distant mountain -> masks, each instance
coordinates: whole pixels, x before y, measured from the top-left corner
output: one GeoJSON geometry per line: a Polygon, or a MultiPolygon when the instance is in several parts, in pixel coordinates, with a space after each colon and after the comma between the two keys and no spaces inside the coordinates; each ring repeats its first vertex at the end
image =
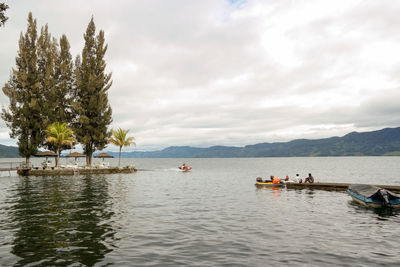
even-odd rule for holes
{"type": "MultiPolygon", "coordinates": [[[[262,143],[243,147],[215,146],[207,148],[199,148],[187,146],[174,146],[166,148],[160,151],[146,152],[123,152],[121,157],[128,158],[217,158],[248,157],[300,157],[323,156],[380,156],[385,155],[400,156],[400,127],[397,128],[387,128],[376,131],[359,133],[355,132],[350,133],[342,137],[333,137],[322,139],[316,139],[312,140],[306,139],[299,139],[288,142],[266,143],[262,143]]],[[[118,153],[112,152],[107,152],[117,157],[118,153]]]]}
{"type": "Polygon", "coordinates": [[[21,157],[19,155],[18,147],[10,146],[0,145],[0,158],[17,158],[21,157]]]}
{"type": "MultiPolygon", "coordinates": [[[[262,143],[243,147],[221,146],[214,146],[207,148],[199,148],[187,146],[171,146],[159,151],[145,152],[123,152],[121,157],[128,158],[222,158],[245,157],[300,157],[323,156],[380,156],[384,155],[391,156],[400,156],[400,127],[396,128],[387,128],[376,131],[359,133],[355,132],[350,133],[342,137],[333,137],[322,139],[299,139],[288,142],[262,143]]],[[[0,145],[0,158],[12,158],[19,157],[17,147],[0,145]]],[[[106,152],[117,157],[119,152],[106,152]]]]}

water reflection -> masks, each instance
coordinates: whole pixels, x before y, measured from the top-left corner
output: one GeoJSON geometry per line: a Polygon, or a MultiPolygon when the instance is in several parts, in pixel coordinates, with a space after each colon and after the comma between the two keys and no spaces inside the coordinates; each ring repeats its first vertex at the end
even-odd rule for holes
{"type": "Polygon", "coordinates": [[[271,203],[278,204],[279,198],[280,200],[282,188],[280,187],[259,186],[256,186],[256,190],[257,192],[262,194],[258,194],[258,195],[260,198],[260,200],[258,201],[265,202],[271,204],[271,203]],[[266,194],[264,194],[268,192],[270,193],[266,194]],[[272,195],[272,199],[271,197],[272,195]]]}
{"type": "Polygon", "coordinates": [[[90,266],[104,258],[105,254],[111,251],[114,241],[114,231],[111,225],[111,220],[113,213],[111,209],[111,203],[108,193],[108,184],[104,176],[88,176],[73,177],[56,177],[22,178],[15,191],[15,204],[10,215],[15,230],[12,253],[21,258],[16,265],[36,264],[55,265],[68,265],[74,263],[79,263],[90,266]]]}
{"type": "Polygon", "coordinates": [[[279,187],[274,187],[273,186],[272,191],[274,197],[274,201],[275,203],[279,200],[281,191],[281,188],[279,187]]]}
{"type": "Polygon", "coordinates": [[[311,199],[315,197],[315,190],[305,190],[305,194],[310,198],[311,198],[311,199]]]}
{"type": "Polygon", "coordinates": [[[374,209],[374,211],[378,216],[379,214],[379,218],[383,219],[387,217],[394,217],[398,216],[398,210],[391,208],[381,207],[383,208],[374,209]]]}
{"type": "Polygon", "coordinates": [[[385,220],[390,217],[396,217],[399,215],[400,211],[399,209],[396,209],[387,207],[375,208],[363,206],[359,204],[353,200],[350,200],[349,203],[354,208],[357,213],[373,213],[379,216],[376,218],[379,220],[385,220]]]}

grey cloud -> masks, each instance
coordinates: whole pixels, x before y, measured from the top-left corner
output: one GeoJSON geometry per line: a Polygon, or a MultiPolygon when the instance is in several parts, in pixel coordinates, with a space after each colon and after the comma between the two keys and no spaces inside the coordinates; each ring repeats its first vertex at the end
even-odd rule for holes
{"type": "MultiPolygon", "coordinates": [[[[129,128],[137,140],[138,150],[157,149],[172,145],[241,145],[272,141],[286,141],[296,138],[318,138],[344,134],[352,130],[375,129],[399,125],[398,90],[400,63],[393,62],[393,68],[374,64],[365,57],[365,49],[375,42],[385,41],[399,46],[398,26],[400,22],[397,18],[400,5],[392,1],[337,2],[337,9],[320,16],[309,9],[311,20],[306,16],[297,16],[297,10],[306,10],[304,2],[281,1],[277,2],[247,1],[238,6],[230,5],[228,1],[90,1],[20,1],[10,4],[10,20],[0,32],[7,40],[1,52],[0,83],[4,84],[14,63],[19,33],[26,30],[26,17],[30,9],[40,25],[47,23],[54,36],[59,37],[64,33],[68,36],[74,56],[82,51],[83,34],[92,14],[98,29],[104,29],[109,47],[107,54],[108,70],[113,72],[114,82],[109,94],[114,116],[113,127],[129,128]],[[277,55],[267,44],[276,40],[280,33],[290,43],[277,55]],[[373,75],[380,75],[377,83],[383,85],[373,88],[365,81],[373,75]],[[293,55],[293,62],[287,65],[288,58],[279,55],[293,55]],[[392,89],[383,83],[394,84],[392,89]]],[[[7,100],[1,95],[1,104],[6,104],[7,100]]],[[[322,3],[317,1],[308,5],[322,3]]]]}

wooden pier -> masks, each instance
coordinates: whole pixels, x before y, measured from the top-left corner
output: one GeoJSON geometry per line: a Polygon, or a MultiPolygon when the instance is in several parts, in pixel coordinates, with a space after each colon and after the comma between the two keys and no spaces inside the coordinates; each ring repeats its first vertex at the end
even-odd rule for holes
{"type": "Polygon", "coordinates": [[[115,167],[99,168],[93,167],[89,168],[85,167],[73,168],[56,168],[52,167],[48,168],[40,168],[36,167],[36,168],[27,167],[25,162],[0,162],[0,171],[4,172],[5,171],[9,172],[11,177],[11,171],[17,171],[17,175],[28,176],[43,176],[66,175],[89,174],[104,174],[127,173],[133,173],[138,170],[134,167],[127,167],[121,168],[115,167]]]}
{"type": "MultiPolygon", "coordinates": [[[[336,191],[346,191],[350,183],[322,183],[316,182],[318,183],[287,183],[286,186],[289,189],[315,189],[319,190],[336,191]]],[[[393,192],[398,193],[400,193],[400,186],[392,185],[375,185],[375,186],[386,189],[393,192]]]]}
{"type": "Polygon", "coordinates": [[[0,172],[9,172],[10,176],[11,175],[11,171],[25,171],[31,169],[27,167],[26,167],[24,162],[0,162],[0,172]]]}

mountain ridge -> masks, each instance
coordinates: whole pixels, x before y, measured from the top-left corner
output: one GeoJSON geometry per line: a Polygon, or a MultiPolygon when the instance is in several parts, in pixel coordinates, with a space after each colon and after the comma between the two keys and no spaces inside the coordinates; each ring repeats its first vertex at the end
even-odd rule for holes
{"type": "MultiPolygon", "coordinates": [[[[170,146],[158,151],[142,152],[144,151],[122,152],[122,157],[127,158],[223,158],[246,157],[309,157],[318,156],[322,157],[331,156],[400,156],[400,127],[395,128],[386,128],[379,130],[367,132],[351,132],[341,137],[336,136],[318,139],[297,139],[286,142],[266,142],[239,147],[235,146],[225,146],[217,145],[206,148],[202,148],[189,146],[170,146]]],[[[19,157],[17,147],[0,145],[0,157],[3,158],[7,157],[12,158],[19,157]]],[[[118,152],[106,152],[118,158],[118,152]]]]}
{"type": "MultiPolygon", "coordinates": [[[[286,157],[335,156],[372,156],[395,155],[400,155],[400,127],[395,128],[386,128],[379,130],[367,132],[351,132],[341,137],[336,136],[319,139],[297,139],[286,142],[277,142],[271,143],[267,142],[243,146],[245,147],[225,146],[213,146],[206,148],[202,148],[187,146],[171,146],[158,151],[144,152],[139,151],[131,152],[122,152],[122,157],[127,158],[200,158],[205,157],[209,158],[232,157],[286,157]]],[[[118,157],[118,152],[106,152],[117,157],[118,157]]]]}

